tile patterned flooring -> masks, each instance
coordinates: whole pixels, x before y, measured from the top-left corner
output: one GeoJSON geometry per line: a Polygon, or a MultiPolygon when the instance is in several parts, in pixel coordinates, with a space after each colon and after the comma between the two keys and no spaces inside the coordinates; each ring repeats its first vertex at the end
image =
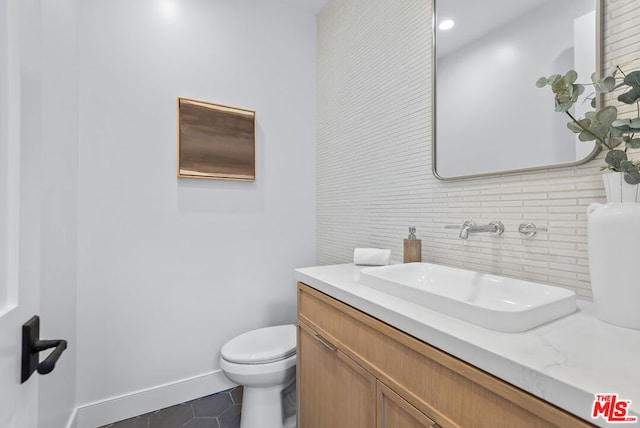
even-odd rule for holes
{"type": "Polygon", "coordinates": [[[237,387],[232,389],[160,410],[108,425],[99,428],[239,428],[242,398],[242,387],[237,387]]]}

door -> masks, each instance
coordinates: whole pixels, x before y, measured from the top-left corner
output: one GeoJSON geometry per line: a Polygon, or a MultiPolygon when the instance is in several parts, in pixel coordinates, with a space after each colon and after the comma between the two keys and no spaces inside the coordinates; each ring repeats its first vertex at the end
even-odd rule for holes
{"type": "Polygon", "coordinates": [[[27,383],[21,385],[21,326],[37,312],[39,304],[40,210],[39,206],[40,182],[37,171],[39,151],[39,127],[36,119],[30,127],[24,121],[25,112],[34,111],[37,117],[39,109],[39,87],[29,80],[33,77],[27,68],[33,64],[28,52],[38,40],[36,35],[29,36],[24,30],[25,19],[30,15],[31,1],[0,0],[0,245],[0,404],[0,426],[12,428],[34,427],[37,423],[38,379],[32,379],[27,383]]]}
{"type": "MultiPolygon", "coordinates": [[[[45,428],[70,426],[75,404],[75,353],[67,351],[56,365],[56,371],[42,380],[36,374],[21,385],[21,326],[34,315],[41,315],[41,339],[68,339],[71,350],[75,344],[77,279],[77,175],[78,129],[77,0],[0,0],[0,428],[45,428]]],[[[52,354],[46,351],[40,355],[40,361],[52,354]]]]}
{"type": "Polygon", "coordinates": [[[299,344],[297,361],[299,426],[307,428],[370,428],[376,425],[376,381],[373,376],[326,340],[314,332],[302,322],[298,320],[298,334],[299,344]]]}

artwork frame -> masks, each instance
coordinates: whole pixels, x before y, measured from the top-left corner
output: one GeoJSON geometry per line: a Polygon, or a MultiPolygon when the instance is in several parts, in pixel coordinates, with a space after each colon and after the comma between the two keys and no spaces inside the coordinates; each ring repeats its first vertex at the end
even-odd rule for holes
{"type": "Polygon", "coordinates": [[[243,181],[255,181],[255,160],[256,156],[255,131],[255,111],[237,107],[181,97],[177,97],[177,177],[185,178],[243,181]]]}

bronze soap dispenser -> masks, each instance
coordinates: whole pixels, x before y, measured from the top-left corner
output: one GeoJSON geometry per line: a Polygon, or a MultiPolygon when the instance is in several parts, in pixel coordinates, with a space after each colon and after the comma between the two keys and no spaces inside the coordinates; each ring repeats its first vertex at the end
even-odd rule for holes
{"type": "Polygon", "coordinates": [[[409,227],[409,235],[407,239],[404,239],[403,263],[418,262],[422,262],[422,243],[420,239],[416,239],[416,234],[415,236],[416,228],[414,227],[409,227]]]}

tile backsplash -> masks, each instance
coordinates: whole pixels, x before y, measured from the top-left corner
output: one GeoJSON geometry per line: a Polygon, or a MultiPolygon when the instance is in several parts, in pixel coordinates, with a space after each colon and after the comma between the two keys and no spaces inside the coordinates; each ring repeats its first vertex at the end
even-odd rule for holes
{"type": "MultiPolygon", "coordinates": [[[[416,226],[418,238],[423,240],[423,261],[494,273],[558,285],[574,290],[582,297],[591,298],[588,267],[586,207],[593,202],[604,202],[604,192],[599,170],[603,156],[583,165],[480,178],[440,181],[431,172],[432,101],[431,53],[432,2],[423,0],[384,1],[354,0],[331,0],[318,16],[318,108],[317,163],[318,263],[323,264],[351,262],[354,246],[391,248],[393,262],[402,262],[402,243],[410,226],[416,226]],[[485,223],[497,219],[505,224],[505,233],[498,239],[480,233],[465,241],[458,238],[458,231],[444,228],[446,224],[461,224],[466,218],[485,223]],[[516,229],[524,220],[549,229],[531,238],[522,238],[516,229]]],[[[636,0],[604,0],[604,66],[634,63],[640,52],[640,3],[636,0]]]]}

